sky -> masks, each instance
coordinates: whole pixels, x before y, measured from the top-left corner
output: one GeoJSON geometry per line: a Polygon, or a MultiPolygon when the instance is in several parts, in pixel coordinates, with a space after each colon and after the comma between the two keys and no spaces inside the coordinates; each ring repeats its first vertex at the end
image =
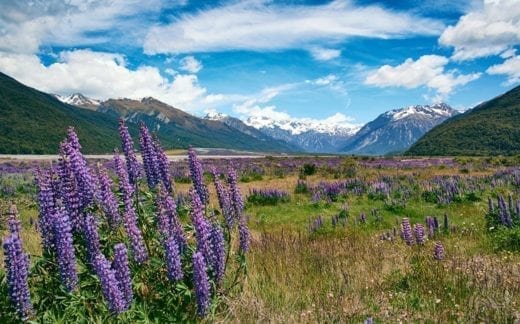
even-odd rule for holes
{"type": "Polygon", "coordinates": [[[296,120],[309,119],[344,125],[361,125],[388,110],[418,104],[445,102],[460,110],[468,109],[520,84],[520,0],[423,0],[379,1],[362,0],[310,1],[287,0],[283,1],[101,0],[1,0],[0,5],[0,71],[42,91],[63,95],[79,92],[96,99],[153,97],[200,117],[209,112],[219,112],[245,119],[250,116],[266,116],[273,119],[296,120]]]}

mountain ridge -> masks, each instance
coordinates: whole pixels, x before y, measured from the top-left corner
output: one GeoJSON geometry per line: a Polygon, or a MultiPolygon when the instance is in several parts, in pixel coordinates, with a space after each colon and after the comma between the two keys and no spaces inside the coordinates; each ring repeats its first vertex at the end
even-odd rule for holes
{"type": "Polygon", "coordinates": [[[430,156],[449,155],[503,155],[520,154],[520,109],[520,85],[502,94],[478,105],[472,109],[452,118],[433,128],[409,148],[406,155],[426,155],[430,156]]]}

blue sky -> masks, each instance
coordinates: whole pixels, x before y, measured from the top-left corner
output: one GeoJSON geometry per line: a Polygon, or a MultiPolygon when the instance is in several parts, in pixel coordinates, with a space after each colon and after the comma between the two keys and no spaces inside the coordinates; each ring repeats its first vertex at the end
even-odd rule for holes
{"type": "Polygon", "coordinates": [[[366,123],[385,111],[403,106],[444,101],[459,109],[469,108],[508,90],[520,83],[520,57],[517,52],[520,42],[520,4],[518,0],[454,1],[441,0],[361,1],[211,1],[115,0],[23,1],[5,0],[0,3],[0,70],[33,87],[63,96],[77,91],[98,99],[153,96],[176,107],[197,115],[216,111],[243,118],[254,115],[280,119],[309,118],[333,123],[352,124],[366,123]]]}

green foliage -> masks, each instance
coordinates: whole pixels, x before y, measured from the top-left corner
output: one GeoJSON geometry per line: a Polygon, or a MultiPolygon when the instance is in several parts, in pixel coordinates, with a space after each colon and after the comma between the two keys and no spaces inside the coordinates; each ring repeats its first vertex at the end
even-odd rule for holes
{"type": "Polygon", "coordinates": [[[406,155],[500,155],[520,155],[520,126],[520,86],[500,96],[484,103],[465,113],[451,118],[431,130],[420,139],[407,151],[406,155]]]}
{"type": "Polygon", "coordinates": [[[520,252],[520,226],[516,226],[512,228],[508,228],[501,226],[491,231],[491,236],[494,247],[497,250],[502,250],[520,252]]]}
{"type": "Polygon", "coordinates": [[[306,176],[310,176],[315,174],[317,170],[317,168],[315,164],[313,163],[305,163],[302,168],[301,173],[306,176]]]}

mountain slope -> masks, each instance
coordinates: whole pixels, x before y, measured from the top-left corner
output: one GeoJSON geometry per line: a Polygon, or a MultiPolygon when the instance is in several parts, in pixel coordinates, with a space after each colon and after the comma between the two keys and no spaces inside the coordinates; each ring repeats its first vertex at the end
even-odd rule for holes
{"type": "Polygon", "coordinates": [[[121,115],[126,119],[131,133],[137,141],[138,124],[141,120],[156,133],[165,148],[196,146],[200,147],[229,148],[256,151],[292,151],[293,148],[283,143],[267,139],[259,139],[241,132],[221,122],[200,119],[152,98],[145,98],[140,101],[127,99],[109,100],[102,103],[79,94],[74,94],[68,97],[59,97],[41,92],[24,85],[0,72],[0,153],[23,154],[49,154],[58,152],[59,142],[65,137],[68,126],[74,126],[77,130],[85,153],[108,153],[120,146],[118,131],[118,119],[121,115]],[[76,104],[70,105],[60,100],[76,104]]]}
{"type": "Polygon", "coordinates": [[[475,155],[520,154],[520,85],[504,94],[477,106],[473,109],[452,118],[434,128],[417,141],[407,152],[408,155],[475,155]]]}
{"type": "Polygon", "coordinates": [[[299,147],[288,142],[276,139],[253,127],[245,124],[244,122],[237,118],[229,116],[219,113],[208,113],[203,119],[210,120],[219,121],[243,133],[262,141],[269,141],[275,143],[284,147],[289,151],[302,151],[302,148],[299,147]]]}
{"type": "Polygon", "coordinates": [[[357,131],[359,127],[341,122],[329,121],[318,121],[309,119],[293,120],[273,120],[265,116],[263,117],[251,117],[246,120],[245,125],[253,127],[268,136],[288,143],[299,148],[304,151],[315,153],[334,153],[339,151],[357,131]]]}
{"type": "MultiPolygon", "coordinates": [[[[78,108],[63,103],[53,96],[28,87],[0,72],[0,152],[15,154],[54,154],[58,153],[60,141],[65,137],[68,126],[75,126],[85,153],[99,153],[110,152],[115,148],[120,146],[117,127],[117,119],[102,113],[78,108]]],[[[130,131],[137,135],[137,129],[133,126],[130,131]]]]}
{"type": "Polygon", "coordinates": [[[380,115],[374,120],[362,127],[343,149],[344,152],[354,154],[380,155],[403,152],[428,131],[445,120],[459,113],[445,104],[436,104],[431,106],[422,106],[418,105],[390,111],[380,115]]]}
{"type": "Polygon", "coordinates": [[[96,110],[115,117],[122,116],[129,123],[137,124],[142,121],[158,134],[175,141],[176,146],[183,147],[190,145],[201,147],[234,148],[232,149],[259,151],[276,151],[281,152],[294,151],[294,148],[286,144],[267,137],[258,138],[217,120],[201,119],[166,104],[150,97],[141,100],[123,99],[110,99],[101,103],[96,110]]]}

